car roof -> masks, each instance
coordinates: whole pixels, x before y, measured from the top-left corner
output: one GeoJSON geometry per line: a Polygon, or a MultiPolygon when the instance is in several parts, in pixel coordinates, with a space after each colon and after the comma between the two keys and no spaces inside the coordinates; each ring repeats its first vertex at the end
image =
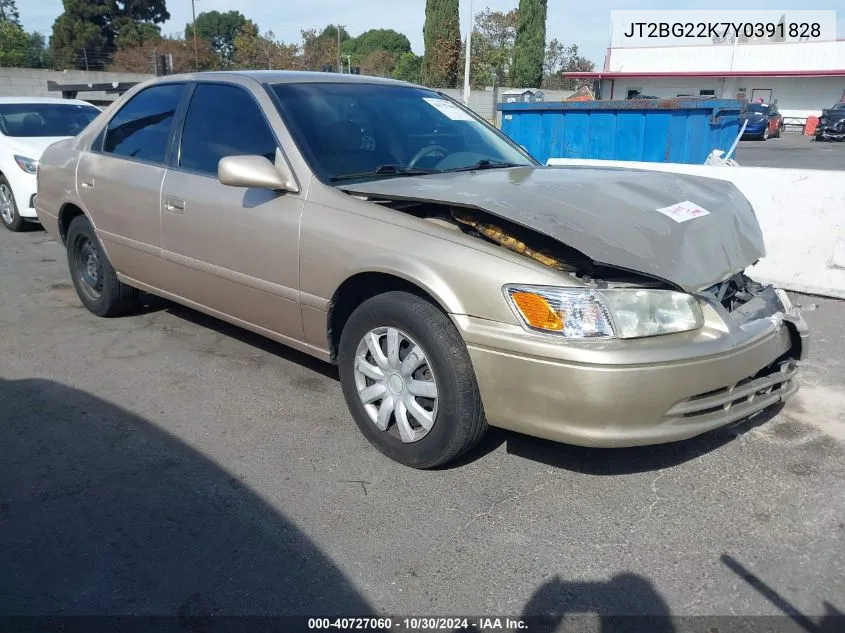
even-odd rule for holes
{"type": "Polygon", "coordinates": [[[371,84],[406,86],[411,87],[416,85],[407,82],[386,78],[328,72],[257,70],[238,70],[234,71],[212,71],[162,76],[155,81],[192,80],[204,80],[228,76],[239,76],[252,78],[262,83],[273,84],[322,83],[371,84]]]}
{"type": "Polygon", "coordinates": [[[56,104],[85,105],[95,107],[90,103],[82,100],[74,99],[68,99],[52,97],[4,97],[0,96],[0,104],[56,104]]]}

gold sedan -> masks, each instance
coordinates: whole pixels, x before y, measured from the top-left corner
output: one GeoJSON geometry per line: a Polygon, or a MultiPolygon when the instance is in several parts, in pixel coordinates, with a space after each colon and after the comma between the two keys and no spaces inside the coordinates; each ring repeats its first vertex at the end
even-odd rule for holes
{"type": "Polygon", "coordinates": [[[49,146],[39,165],[36,210],[46,230],[66,245],[71,276],[84,307],[105,318],[131,310],[143,289],[261,334],[337,365],[351,415],[370,442],[395,461],[421,468],[439,467],[468,450],[483,436],[488,424],[554,440],[589,446],[628,446],[682,440],[752,415],[796,392],[796,364],[807,352],[807,327],[784,293],[751,280],[744,271],[765,255],[762,235],[749,202],[730,184],[703,178],[634,170],[545,168],[475,114],[437,91],[396,81],[326,73],[236,72],[167,76],[135,87],[75,138],[49,146]]]}

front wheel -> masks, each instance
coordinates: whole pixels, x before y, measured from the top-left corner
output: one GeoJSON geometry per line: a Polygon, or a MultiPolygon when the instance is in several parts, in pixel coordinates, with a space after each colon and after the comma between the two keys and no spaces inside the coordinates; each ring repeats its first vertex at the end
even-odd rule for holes
{"type": "Polygon", "coordinates": [[[487,427],[476,379],[466,347],[454,325],[443,312],[426,300],[407,292],[388,292],[365,301],[351,315],[342,332],[338,359],[341,384],[347,404],[361,432],[380,451],[395,461],[416,468],[434,468],[448,463],[467,451],[481,439],[487,427]]]}
{"type": "Polygon", "coordinates": [[[108,260],[91,224],[85,216],[78,216],[71,222],[67,235],[67,252],[70,275],[78,295],[84,307],[97,316],[106,317],[116,316],[125,312],[133,307],[137,299],[138,291],[118,280],[114,269],[108,260]]]}
{"type": "Polygon", "coordinates": [[[761,137],[761,140],[765,141],[769,139],[770,134],[768,126],[766,128],[765,126],[763,133],[761,137]]]}
{"type": "Polygon", "coordinates": [[[17,232],[22,231],[25,221],[21,216],[18,211],[17,205],[10,185],[8,181],[4,176],[0,176],[0,220],[6,228],[13,232],[17,232]]]}

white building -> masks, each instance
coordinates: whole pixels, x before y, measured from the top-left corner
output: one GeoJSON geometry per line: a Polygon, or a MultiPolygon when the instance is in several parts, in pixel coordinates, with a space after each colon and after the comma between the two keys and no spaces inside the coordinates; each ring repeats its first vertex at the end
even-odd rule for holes
{"type": "Polygon", "coordinates": [[[704,44],[661,46],[612,47],[608,49],[603,70],[590,73],[567,73],[568,77],[599,80],[600,100],[626,99],[638,94],[663,98],[710,96],[721,98],[754,100],[761,99],[765,102],[776,102],[787,123],[798,123],[841,100],[845,102],[845,40],[815,41],[775,41],[769,40],[727,41],[723,39],[704,44]]]}

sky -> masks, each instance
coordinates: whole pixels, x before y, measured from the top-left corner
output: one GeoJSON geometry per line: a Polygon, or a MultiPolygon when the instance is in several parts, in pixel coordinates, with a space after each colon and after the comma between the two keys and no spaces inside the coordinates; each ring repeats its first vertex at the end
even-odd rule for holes
{"type": "MultiPolygon", "coordinates": [[[[196,0],[196,13],[213,10],[224,11],[237,10],[258,24],[262,31],[272,30],[278,39],[289,42],[299,42],[301,29],[321,28],[329,23],[344,25],[353,36],[371,28],[392,28],[407,35],[415,52],[423,54],[422,34],[425,0],[317,0],[274,2],[263,0],[196,0]]],[[[646,10],[673,11],[702,7],[694,0],[639,0],[634,2],[622,0],[590,0],[586,2],[567,0],[548,0],[547,39],[557,38],[567,44],[577,44],[581,53],[601,67],[610,37],[610,10],[646,10]]],[[[50,34],[54,20],[63,11],[61,0],[17,0],[24,29],[50,34]]],[[[184,33],[185,25],[191,21],[191,0],[166,0],[171,19],[161,27],[164,34],[184,33]]],[[[736,0],[709,0],[706,9],[771,9],[771,3],[765,0],[745,0],[738,7],[736,0]]],[[[486,8],[506,11],[518,6],[518,0],[473,0],[473,13],[486,8]]],[[[842,9],[842,0],[809,0],[801,9],[842,9]]],[[[462,32],[466,32],[470,11],[470,0],[460,0],[462,32]]],[[[845,11],[840,10],[837,22],[837,37],[845,39],[845,11]]]]}

